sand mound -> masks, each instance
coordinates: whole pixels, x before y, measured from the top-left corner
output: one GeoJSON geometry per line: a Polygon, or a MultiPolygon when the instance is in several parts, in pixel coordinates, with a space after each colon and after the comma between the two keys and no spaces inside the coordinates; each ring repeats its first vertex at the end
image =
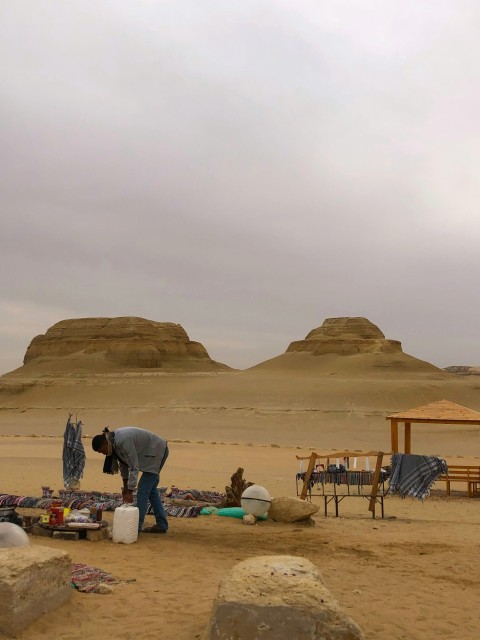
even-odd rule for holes
{"type": "Polygon", "coordinates": [[[46,371],[77,370],[103,371],[110,368],[130,370],[145,369],[187,370],[204,371],[229,370],[228,366],[212,361],[202,344],[190,340],[184,329],[178,324],[154,321],[136,317],[119,317],[115,318],[87,318],[63,320],[50,327],[44,335],[35,336],[27,349],[23,363],[29,368],[41,368],[46,371]]]}
{"type": "Polygon", "coordinates": [[[322,372],[331,374],[360,375],[367,373],[384,373],[388,371],[402,373],[444,372],[431,364],[403,353],[400,341],[387,339],[378,327],[367,319],[359,317],[327,318],[321,326],[310,331],[304,340],[292,342],[284,354],[261,363],[251,369],[266,368],[278,370],[322,372]]]}
{"type": "Polygon", "coordinates": [[[342,318],[329,318],[324,321],[322,326],[310,331],[304,340],[292,342],[288,348],[286,353],[297,352],[306,352],[316,355],[322,355],[332,353],[339,355],[350,355],[358,353],[402,353],[401,342],[394,340],[387,340],[384,335],[378,327],[365,318],[357,317],[344,317],[342,318]]]}

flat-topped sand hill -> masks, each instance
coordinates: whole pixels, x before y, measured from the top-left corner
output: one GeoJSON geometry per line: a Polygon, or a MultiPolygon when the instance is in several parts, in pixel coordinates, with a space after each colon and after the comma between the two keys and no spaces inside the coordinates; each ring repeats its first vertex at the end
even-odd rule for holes
{"type": "MultiPolygon", "coordinates": [[[[122,318],[66,321],[57,324],[43,336],[35,338],[27,351],[24,366],[0,378],[0,433],[61,435],[67,411],[78,412],[86,426],[85,433],[94,433],[107,424],[112,427],[128,424],[144,426],[171,438],[212,441],[273,443],[303,446],[389,448],[387,414],[443,399],[480,410],[480,385],[476,376],[456,376],[404,353],[398,340],[386,339],[380,329],[364,318],[329,318],[303,340],[293,342],[283,354],[243,371],[232,370],[209,359],[203,346],[191,341],[180,325],[122,318]],[[161,366],[147,367],[146,344],[151,358],[153,352],[167,354],[161,366]],[[149,341],[151,332],[158,337],[157,344],[149,341]],[[139,327],[145,330],[145,339],[139,339],[139,327]],[[168,354],[167,345],[176,345],[168,354]],[[135,361],[142,362],[142,366],[130,364],[135,361]],[[110,342],[111,352],[104,346],[110,342]]],[[[469,429],[455,427],[456,455],[468,452],[461,435],[469,429]]],[[[453,430],[446,427],[445,437],[441,428],[435,433],[439,452],[453,430]]],[[[429,443],[429,433],[427,427],[414,434],[420,447],[429,443]]]]}
{"type": "Polygon", "coordinates": [[[349,376],[361,376],[378,374],[382,377],[397,373],[421,374],[426,373],[444,375],[444,371],[431,364],[403,353],[401,342],[397,340],[386,339],[382,331],[374,324],[365,318],[359,317],[327,318],[321,326],[310,331],[304,339],[292,342],[288,347],[285,353],[257,365],[253,369],[260,370],[299,372],[321,375],[332,375],[343,374],[349,376]]]}
{"type": "Polygon", "coordinates": [[[77,372],[94,373],[113,371],[123,372],[140,370],[185,371],[222,371],[229,370],[228,366],[212,360],[204,346],[198,342],[192,341],[181,325],[168,322],[158,322],[137,317],[118,317],[114,318],[88,318],[64,320],[53,325],[45,334],[37,336],[31,341],[24,358],[24,366],[16,372],[21,374],[48,373],[56,374],[77,372]]]}

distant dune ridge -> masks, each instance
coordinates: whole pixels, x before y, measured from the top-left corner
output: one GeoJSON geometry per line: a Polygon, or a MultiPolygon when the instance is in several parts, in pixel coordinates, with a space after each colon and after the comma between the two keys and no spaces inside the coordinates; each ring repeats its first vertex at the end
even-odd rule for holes
{"type": "Polygon", "coordinates": [[[476,366],[458,365],[452,365],[454,366],[445,367],[445,371],[449,373],[460,375],[480,375],[480,367],[476,366]]]}
{"type": "MultiPolygon", "coordinates": [[[[127,317],[123,318],[87,318],[58,322],[42,336],[34,338],[26,353],[24,366],[0,377],[0,434],[62,434],[68,412],[77,412],[90,435],[105,426],[136,425],[151,429],[169,439],[227,442],[258,442],[322,447],[361,448],[390,447],[387,415],[444,399],[480,411],[478,376],[455,375],[403,352],[400,341],[387,339],[378,327],[365,318],[329,318],[302,340],[294,341],[282,354],[240,372],[213,361],[200,343],[191,341],[181,325],[127,317]]],[[[451,431],[435,433],[435,451],[463,454],[470,452],[469,428],[456,427],[454,445],[451,431]]],[[[429,428],[415,431],[415,451],[431,452],[432,438],[429,428]]]]}
{"type": "Polygon", "coordinates": [[[126,317],[104,318],[99,317],[63,320],[50,327],[44,335],[35,336],[27,349],[24,359],[24,365],[36,364],[41,365],[55,364],[57,370],[62,364],[69,368],[90,366],[92,370],[109,366],[122,369],[187,368],[210,371],[230,369],[225,365],[213,361],[202,344],[191,340],[181,325],[168,322],[158,322],[137,317],[126,317]]]}
{"type": "MultiPolygon", "coordinates": [[[[116,373],[151,370],[167,372],[227,372],[232,370],[229,366],[212,360],[203,344],[191,340],[181,325],[170,322],[160,322],[137,317],[92,317],[61,320],[44,333],[33,338],[24,356],[24,366],[16,370],[16,374],[40,373],[53,375],[67,373],[116,373]]],[[[326,318],[322,325],[311,330],[304,339],[291,342],[285,353],[256,365],[247,370],[268,369],[302,372],[306,374],[336,373],[348,375],[394,372],[445,373],[435,366],[404,353],[400,340],[387,339],[379,327],[364,317],[326,318]]]]}

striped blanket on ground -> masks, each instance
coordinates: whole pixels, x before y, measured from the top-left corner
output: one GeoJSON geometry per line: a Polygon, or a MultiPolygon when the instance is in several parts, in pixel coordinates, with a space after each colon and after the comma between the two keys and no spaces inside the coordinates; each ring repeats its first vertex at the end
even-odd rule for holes
{"type": "MultiPolygon", "coordinates": [[[[179,506],[172,504],[164,504],[164,509],[167,516],[176,517],[185,517],[190,518],[199,516],[201,511],[205,507],[196,505],[188,506],[179,506]]],[[[150,508],[148,513],[154,513],[150,508]]]]}
{"type": "MultiPolygon", "coordinates": [[[[72,509],[81,509],[94,507],[102,511],[113,511],[124,503],[118,494],[100,494],[99,491],[95,497],[73,497],[73,493],[69,498],[60,499],[56,498],[39,498],[28,496],[18,496],[10,494],[0,494],[0,507],[5,506],[12,506],[24,508],[34,508],[48,510],[53,503],[58,506],[70,507],[72,509]]],[[[164,508],[167,516],[174,517],[195,517],[199,515],[202,507],[197,505],[187,506],[179,506],[167,503],[164,503],[164,508]]],[[[153,513],[150,504],[148,513],[153,513]]]]}
{"type": "Polygon", "coordinates": [[[180,489],[174,486],[170,490],[166,495],[169,498],[173,499],[192,500],[214,504],[218,504],[224,501],[226,497],[225,494],[213,491],[208,491],[192,489],[180,489]]]}
{"type": "Polygon", "coordinates": [[[425,456],[409,454],[396,453],[392,455],[391,466],[391,473],[389,491],[392,494],[397,494],[403,497],[409,496],[424,501],[430,494],[431,486],[440,475],[448,473],[448,467],[446,461],[438,457],[432,456],[425,456]]]}
{"type": "Polygon", "coordinates": [[[79,591],[87,593],[96,592],[101,584],[111,584],[118,581],[109,573],[98,568],[83,564],[73,563],[71,581],[73,586],[79,591]]]}
{"type": "Polygon", "coordinates": [[[103,511],[112,511],[123,504],[121,497],[117,494],[104,494],[100,497],[79,497],[59,498],[51,497],[51,498],[27,496],[20,496],[9,494],[0,494],[0,506],[13,506],[25,508],[34,508],[48,510],[54,504],[58,506],[64,506],[72,509],[78,509],[94,507],[103,511]]]}

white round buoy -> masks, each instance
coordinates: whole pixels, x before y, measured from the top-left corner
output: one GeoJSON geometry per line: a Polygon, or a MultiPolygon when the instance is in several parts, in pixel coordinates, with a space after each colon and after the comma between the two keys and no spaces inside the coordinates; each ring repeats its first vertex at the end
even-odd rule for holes
{"type": "Polygon", "coordinates": [[[29,545],[29,539],[27,534],[22,528],[15,524],[10,522],[0,522],[0,548],[19,547],[29,545]]]}
{"type": "Polygon", "coordinates": [[[270,508],[271,502],[271,498],[269,492],[264,487],[257,485],[252,485],[244,491],[241,497],[241,505],[245,512],[258,517],[266,514],[270,508]]]}

